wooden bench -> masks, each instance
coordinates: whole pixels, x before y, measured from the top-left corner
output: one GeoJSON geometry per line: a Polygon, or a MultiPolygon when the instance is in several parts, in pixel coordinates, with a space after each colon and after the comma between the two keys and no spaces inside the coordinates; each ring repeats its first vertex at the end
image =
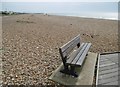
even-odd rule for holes
{"type": "Polygon", "coordinates": [[[91,45],[91,43],[84,43],[80,44],[80,35],[77,36],[67,43],[61,47],[59,49],[60,54],[63,62],[64,68],[64,69],[59,72],[61,72],[66,74],[71,75],[75,77],[78,77],[77,73],[75,71],[75,67],[78,66],[82,66],[87,54],[89,49],[91,45]]]}

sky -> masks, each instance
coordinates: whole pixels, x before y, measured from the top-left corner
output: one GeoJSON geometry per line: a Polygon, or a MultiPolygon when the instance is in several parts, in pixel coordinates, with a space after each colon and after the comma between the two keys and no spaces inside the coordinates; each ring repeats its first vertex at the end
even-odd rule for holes
{"type": "Polygon", "coordinates": [[[59,13],[64,12],[62,13],[66,12],[75,11],[73,12],[83,11],[92,12],[90,11],[95,12],[117,12],[118,10],[118,5],[117,7],[118,3],[116,2],[3,2],[2,5],[2,10],[14,11],[23,12],[21,11],[26,12],[46,12],[44,11],[49,12],[54,12],[52,13],[61,12],[59,13]]]}
{"type": "Polygon", "coordinates": [[[90,14],[88,15],[93,16],[98,15],[102,17],[103,14],[106,18],[108,16],[106,15],[113,17],[117,17],[118,9],[118,0],[109,0],[109,3],[108,1],[107,3],[108,0],[104,0],[104,2],[98,2],[98,0],[89,0],[89,2],[86,0],[83,1],[85,2],[81,2],[84,0],[56,0],[54,3],[54,0],[49,0],[49,3],[48,0],[38,0],[40,1],[36,0],[28,0],[30,1],[26,0],[4,0],[4,3],[2,0],[2,8],[0,10],[4,10],[11,11],[19,12],[36,13],[49,13],[62,14],[79,15],[84,16],[88,16],[85,14],[90,14]],[[14,2],[15,1],[17,2],[14,2]],[[73,1],[75,2],[72,2],[73,1]]]}
{"type": "Polygon", "coordinates": [[[3,2],[119,2],[119,0],[0,0],[3,2]]]}

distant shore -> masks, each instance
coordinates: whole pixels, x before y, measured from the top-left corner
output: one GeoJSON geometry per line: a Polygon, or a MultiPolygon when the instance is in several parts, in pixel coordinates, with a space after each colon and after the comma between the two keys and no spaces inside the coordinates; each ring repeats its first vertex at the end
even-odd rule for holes
{"type": "Polygon", "coordinates": [[[5,17],[3,16],[2,20],[2,25],[3,49],[4,49],[2,58],[3,60],[3,84],[17,84],[15,85],[21,84],[28,85],[26,84],[33,85],[37,85],[35,84],[44,85],[57,85],[53,82],[48,80],[48,78],[52,73],[62,62],[59,52],[59,47],[60,47],[67,42],[73,38],[80,33],[81,43],[86,42],[90,42],[92,43],[92,47],[90,48],[90,52],[100,53],[109,52],[119,51],[118,48],[118,22],[114,20],[109,20],[90,18],[73,17],[67,16],[57,16],[46,14],[22,14],[20,15],[16,15],[5,17]]]}
{"type": "Polygon", "coordinates": [[[16,15],[20,14],[18,15],[23,14],[29,14],[27,13],[18,12],[8,11],[0,11],[0,16],[7,16],[16,15]]]}

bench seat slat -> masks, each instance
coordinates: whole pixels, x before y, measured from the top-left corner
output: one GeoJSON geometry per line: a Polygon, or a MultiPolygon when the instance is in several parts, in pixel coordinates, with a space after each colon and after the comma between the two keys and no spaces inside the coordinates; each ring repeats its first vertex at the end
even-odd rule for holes
{"type": "Polygon", "coordinates": [[[86,43],[82,43],[80,47],[78,48],[79,49],[72,53],[71,54],[68,58],[67,62],[66,63],[70,64],[77,55],[78,53],[82,48],[85,44],[86,43]]]}
{"type": "Polygon", "coordinates": [[[81,56],[81,58],[77,61],[76,65],[80,65],[81,66],[83,62],[88,51],[91,45],[91,43],[88,43],[87,47],[86,48],[81,56]]]}
{"type": "Polygon", "coordinates": [[[85,43],[84,45],[77,55],[71,63],[72,64],[76,64],[76,63],[81,57],[81,56],[86,48],[88,43],[85,43]]]}

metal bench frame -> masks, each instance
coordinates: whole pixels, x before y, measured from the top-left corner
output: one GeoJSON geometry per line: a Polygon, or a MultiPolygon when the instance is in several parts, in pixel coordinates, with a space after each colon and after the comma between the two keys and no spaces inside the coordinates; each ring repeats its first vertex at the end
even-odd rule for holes
{"type": "Polygon", "coordinates": [[[66,74],[71,75],[75,77],[78,77],[77,73],[75,71],[75,67],[78,66],[82,66],[86,56],[91,45],[91,43],[84,43],[80,44],[80,35],[77,36],[67,43],[61,47],[59,49],[60,54],[63,62],[64,68],[64,69],[59,72],[61,72],[66,74]],[[77,50],[76,51],[72,50],[76,47],[77,47],[77,50]],[[73,54],[74,51],[74,56],[73,54]]]}

